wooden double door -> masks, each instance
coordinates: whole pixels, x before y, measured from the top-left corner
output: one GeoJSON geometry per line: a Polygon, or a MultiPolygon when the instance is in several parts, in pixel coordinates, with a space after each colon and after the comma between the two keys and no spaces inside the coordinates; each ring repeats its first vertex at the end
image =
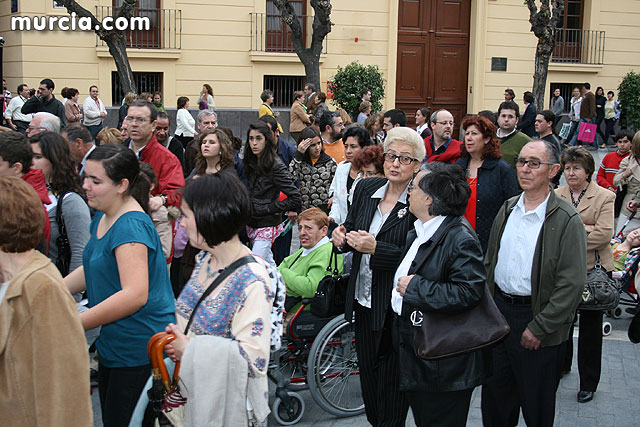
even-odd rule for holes
{"type": "Polygon", "coordinates": [[[451,111],[456,122],[455,136],[459,125],[466,112],[467,103],[470,11],[471,0],[399,0],[399,14],[397,60],[396,107],[405,111],[411,124],[415,123],[415,111],[426,106],[432,111],[443,108],[451,111]]]}

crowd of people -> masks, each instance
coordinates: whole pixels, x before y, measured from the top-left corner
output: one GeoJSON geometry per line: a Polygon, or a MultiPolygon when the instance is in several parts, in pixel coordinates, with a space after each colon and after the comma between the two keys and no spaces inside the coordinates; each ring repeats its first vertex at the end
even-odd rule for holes
{"type": "MultiPolygon", "coordinates": [[[[577,401],[592,401],[600,379],[603,311],[577,310],[587,271],[596,264],[624,275],[640,252],[640,221],[633,219],[640,199],[640,135],[623,130],[614,136],[616,150],[606,155],[596,173],[595,159],[576,135],[581,123],[595,121],[601,88],[593,96],[585,82],[578,109],[571,99],[571,111],[580,114],[573,133],[561,138],[556,133],[565,102],[555,91],[550,110],[536,112],[532,93],[524,92],[522,113],[509,88],[497,110],[466,116],[461,124],[461,142],[454,137],[454,114],[444,109],[417,109],[415,128],[408,127],[407,113],[399,109],[372,113],[371,91],[365,88],[354,112],[330,111],[325,96],[310,83],[293,95],[289,132],[296,144],[286,141],[271,89],[263,91],[257,120],[247,124],[244,141],[218,120],[211,86],[204,84],[198,100],[199,113],[192,116],[189,97],[178,97],[174,135],[161,93],[127,94],[119,110],[119,129],[104,127],[106,110],[95,85],[81,105],[76,88],[63,88],[64,105],[54,97],[54,81],[43,79],[35,96],[22,84],[4,114],[9,128],[0,133],[0,310],[0,347],[11,344],[0,356],[1,381],[12,397],[0,405],[14,425],[37,425],[40,418],[61,425],[90,425],[89,350],[97,350],[97,385],[104,426],[128,426],[152,370],[146,346],[153,335],[164,330],[176,337],[164,350],[171,359],[181,361],[187,421],[208,426],[221,415],[248,425],[261,425],[268,414],[267,381],[270,352],[279,345],[284,311],[313,296],[334,252],[340,252],[335,268],[350,275],[343,312],[353,325],[366,418],[373,425],[404,425],[410,407],[417,425],[465,426],[473,388],[482,386],[482,414],[485,425],[515,426],[521,411],[527,425],[553,425],[558,382],[572,367],[573,323],[579,317],[577,401]],[[435,361],[422,359],[415,354],[411,312],[460,313],[475,308],[488,291],[512,330],[499,345],[435,361]],[[290,255],[293,227],[297,227],[300,249],[290,255]],[[223,408],[210,403],[235,390],[223,408]],[[53,324],[63,326],[65,340],[58,339],[53,324]],[[229,389],[215,387],[213,377],[229,389]],[[613,241],[614,231],[627,230],[613,241]],[[29,365],[16,362],[28,355],[29,365]],[[229,364],[210,363],[218,357],[229,364]]],[[[612,99],[602,104],[605,145],[612,134],[618,107],[612,99]]]]}

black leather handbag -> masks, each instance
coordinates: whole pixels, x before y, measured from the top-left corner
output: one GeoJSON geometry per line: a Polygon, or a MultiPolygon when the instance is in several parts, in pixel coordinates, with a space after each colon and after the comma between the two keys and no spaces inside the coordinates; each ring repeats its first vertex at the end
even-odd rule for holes
{"type": "Polygon", "coordinates": [[[349,274],[340,275],[338,268],[338,253],[334,245],[327,270],[330,274],[324,277],[319,283],[315,294],[311,302],[310,312],[315,316],[324,318],[336,316],[344,312],[345,306],[346,290],[349,280],[349,274]]]}
{"type": "Polygon", "coordinates": [[[62,193],[58,198],[58,203],[56,209],[56,224],[58,225],[59,235],[56,239],[56,245],[58,252],[55,264],[63,277],[65,277],[69,273],[71,258],[71,251],[64,220],[62,210],[63,199],[67,193],[62,193]]]}
{"type": "Polygon", "coordinates": [[[595,266],[587,271],[586,281],[579,305],[577,310],[597,310],[602,311],[611,310],[619,305],[620,290],[616,287],[615,282],[601,265],[598,251],[596,250],[595,254],[596,258],[595,266]]]}

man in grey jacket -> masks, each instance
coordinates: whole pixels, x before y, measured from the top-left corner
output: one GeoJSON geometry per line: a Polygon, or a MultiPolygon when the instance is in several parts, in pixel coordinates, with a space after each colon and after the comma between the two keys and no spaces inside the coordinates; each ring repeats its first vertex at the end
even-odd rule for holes
{"type": "Polygon", "coordinates": [[[547,141],[533,140],[522,148],[516,161],[518,179],[523,193],[507,201],[494,220],[485,260],[487,283],[496,303],[511,327],[511,331],[505,340],[493,349],[492,375],[482,388],[482,411],[484,424],[494,426],[517,425],[520,407],[527,425],[552,426],[555,412],[555,398],[571,324],[586,280],[586,232],[580,216],[573,206],[552,191],[549,182],[559,170],[559,153],[555,145],[547,141]]]}
{"type": "Polygon", "coordinates": [[[553,97],[551,98],[550,109],[556,116],[556,117],[560,118],[564,111],[564,107],[565,105],[563,97],[560,94],[560,89],[556,88],[553,93],[553,97]]]}

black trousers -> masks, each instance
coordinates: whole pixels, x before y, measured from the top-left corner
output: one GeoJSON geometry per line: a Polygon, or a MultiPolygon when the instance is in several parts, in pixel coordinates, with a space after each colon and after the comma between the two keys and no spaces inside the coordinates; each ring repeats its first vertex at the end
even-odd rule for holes
{"type": "Polygon", "coordinates": [[[362,306],[355,301],[355,335],[362,392],[368,422],[375,427],[381,426],[390,427],[395,426],[404,427],[409,406],[406,396],[399,389],[399,365],[398,356],[391,345],[391,316],[388,317],[383,331],[371,331],[371,309],[362,306]]]}
{"type": "Polygon", "coordinates": [[[425,392],[411,392],[405,393],[413,414],[416,426],[421,427],[465,427],[467,422],[468,415],[473,389],[469,389],[449,392],[435,392],[431,393],[425,392]]]}
{"type": "MultiPolygon", "coordinates": [[[[579,331],[577,356],[578,362],[578,370],[580,378],[580,390],[585,391],[596,392],[601,373],[602,347],[603,338],[602,333],[603,311],[581,310],[579,318],[579,331]]],[[[572,325],[570,338],[567,343],[565,363],[565,370],[570,370],[573,354],[573,327],[572,325]]]]}
{"type": "Polygon", "coordinates": [[[604,140],[605,144],[608,144],[608,141],[610,136],[614,136],[614,128],[616,121],[615,117],[610,119],[604,119],[606,127],[604,140]]]}
{"type": "Polygon", "coordinates": [[[98,376],[100,404],[101,404],[102,419],[104,427],[126,427],[128,426],[135,407],[145,385],[151,373],[151,364],[133,367],[113,368],[109,368],[100,363],[98,376]]]}
{"type": "Polygon", "coordinates": [[[496,292],[495,302],[511,327],[511,331],[504,341],[493,349],[492,375],[483,386],[481,406],[484,427],[516,426],[518,421],[520,407],[521,407],[527,427],[552,427],[554,420],[556,395],[566,344],[546,347],[541,347],[537,350],[526,350],[520,344],[522,334],[533,317],[530,304],[509,304],[496,292]]]}

